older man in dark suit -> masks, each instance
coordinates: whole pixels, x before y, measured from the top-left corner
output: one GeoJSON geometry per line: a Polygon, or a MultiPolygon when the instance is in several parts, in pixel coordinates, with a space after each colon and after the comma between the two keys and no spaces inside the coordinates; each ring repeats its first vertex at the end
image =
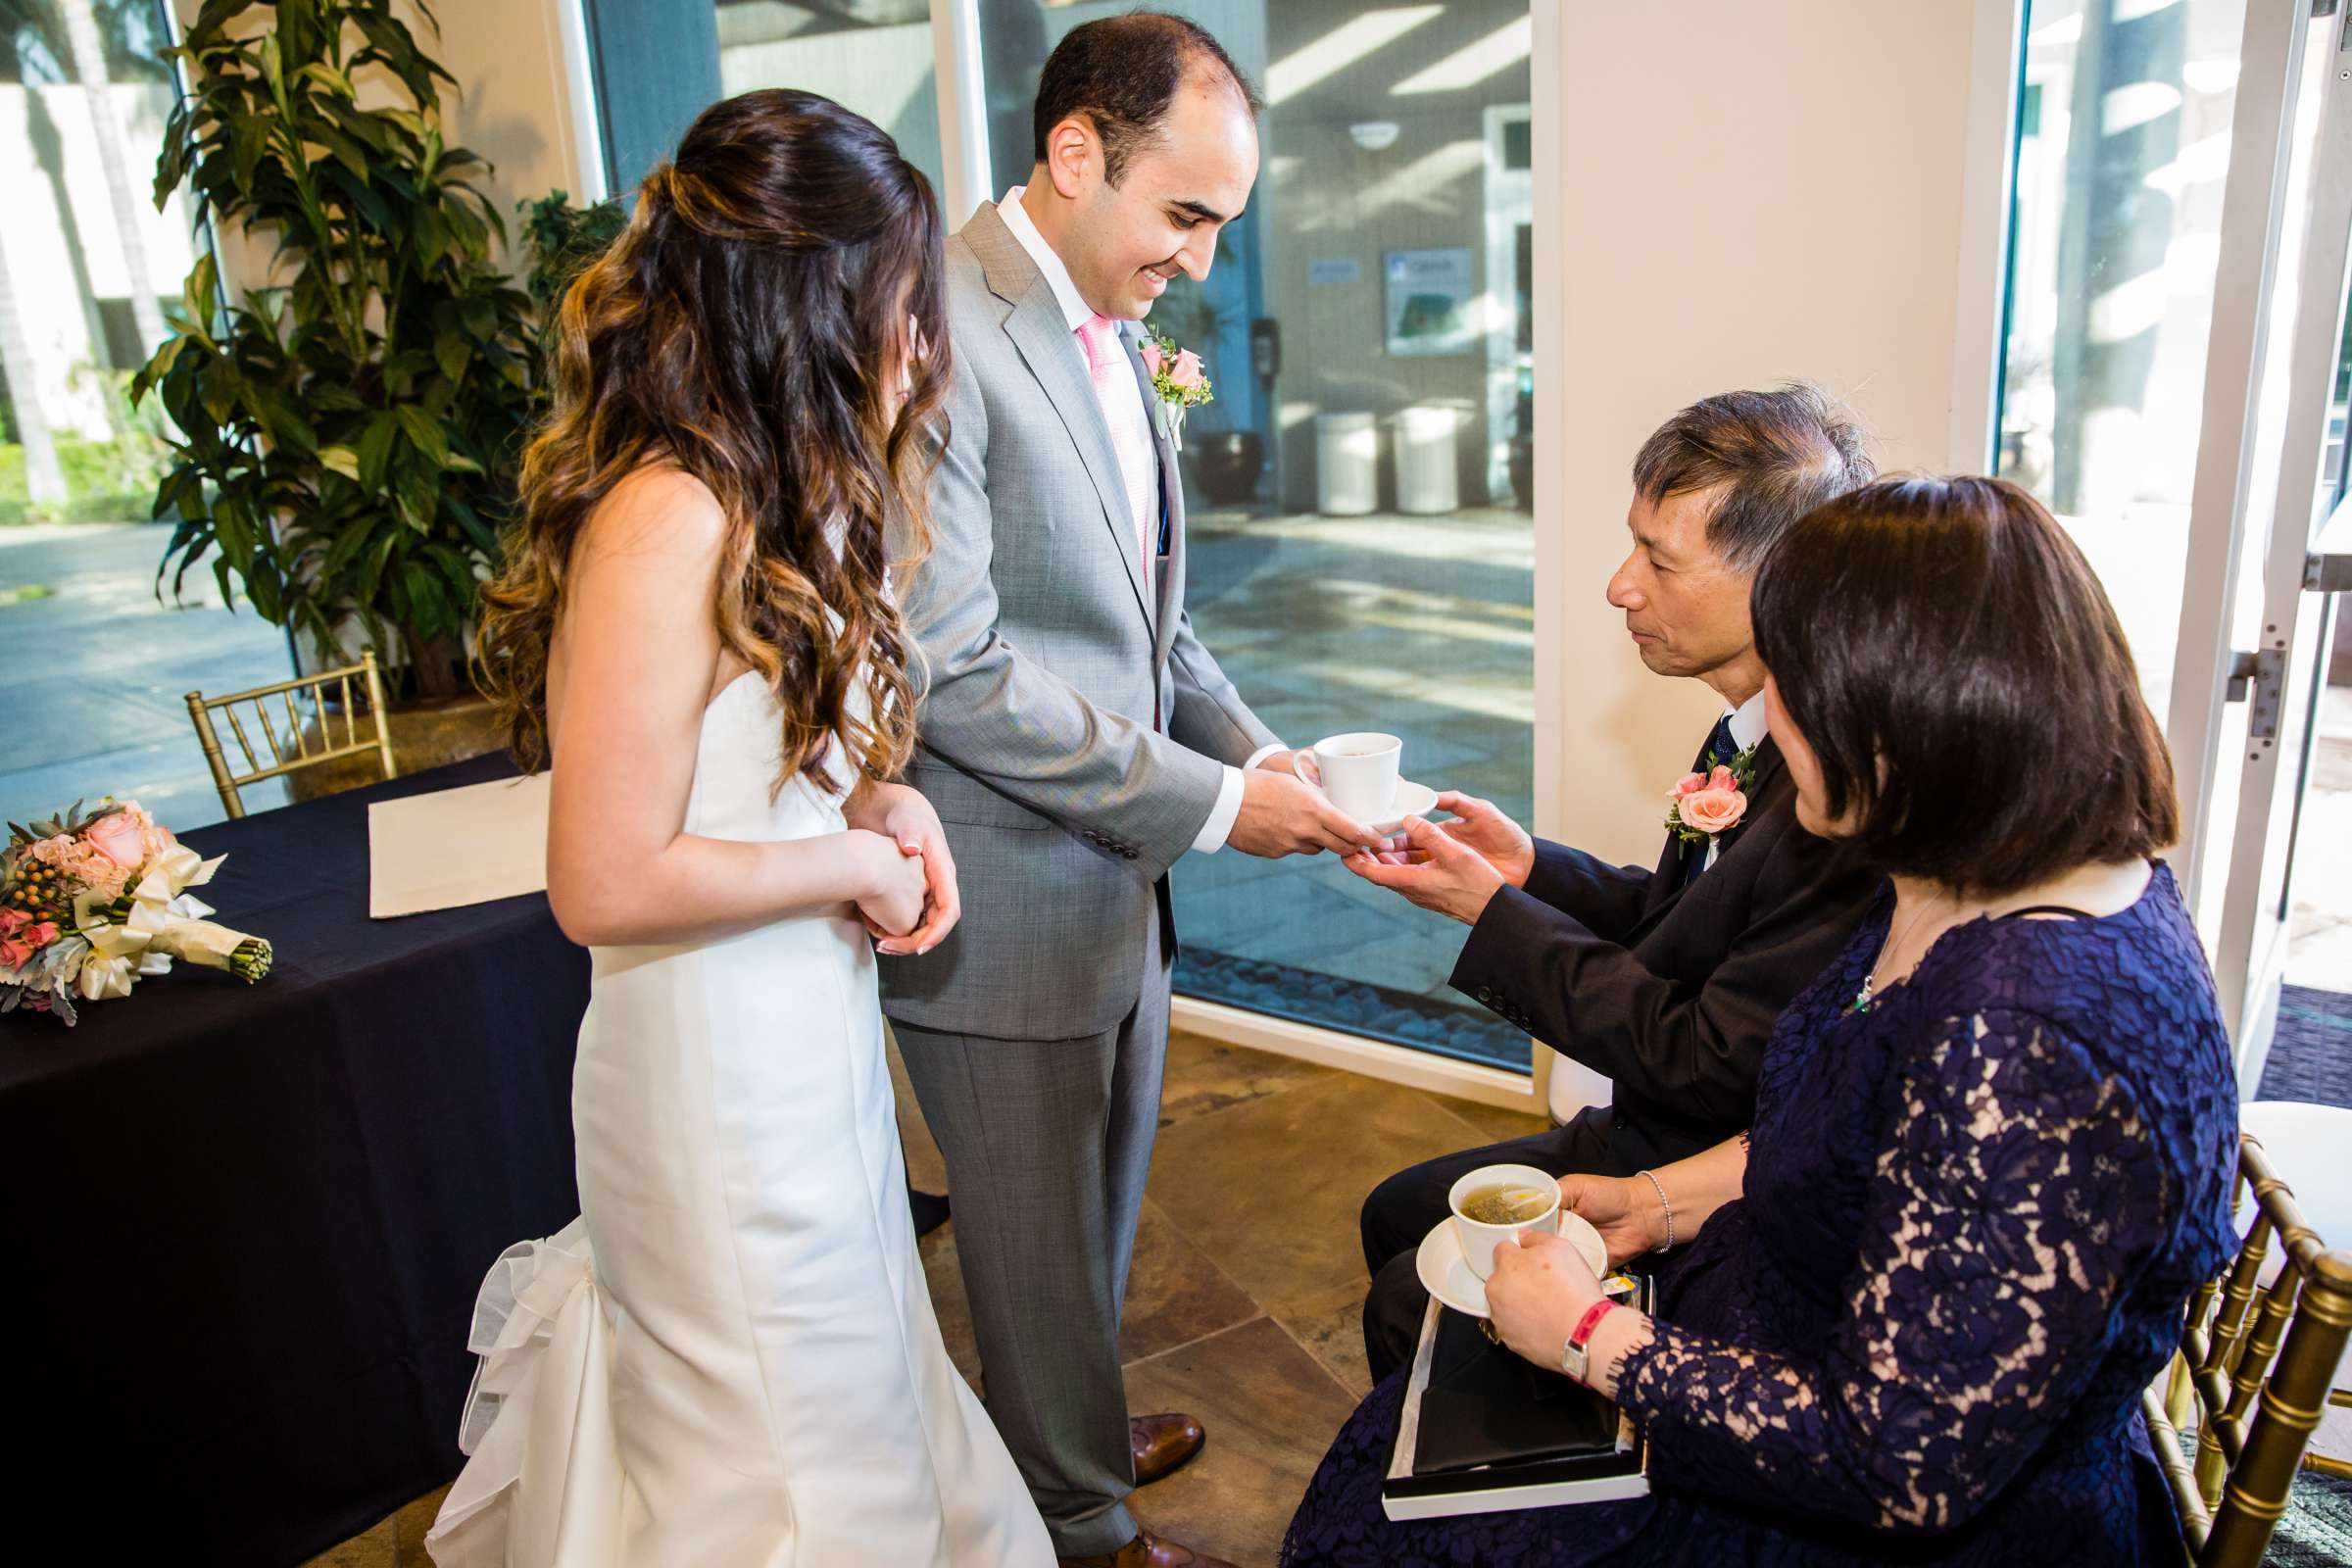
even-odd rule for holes
{"type": "Polygon", "coordinates": [[[1847,942],[1876,885],[1794,821],[1794,788],[1764,727],[1764,676],[1748,627],[1751,571],[1798,515],[1873,476],[1857,426],[1817,387],[1796,385],[1712,397],[1680,412],[1646,441],[1635,463],[1631,552],[1607,589],[1649,670],[1703,681],[1724,699],[1725,712],[1690,765],[1700,784],[1680,799],[1656,867],[1612,866],[1582,851],[1534,839],[1487,802],[1451,794],[1438,801],[1455,821],[1410,824],[1408,851],[1348,858],[1356,872],[1472,927],[1449,984],[1614,1083],[1614,1100],[1548,1132],[1427,1162],[1387,1178],[1365,1201],[1360,1224],[1372,1283],[1363,1324],[1373,1376],[1384,1377],[1411,1356],[1427,1305],[1413,1256],[1426,1232],[1446,1217],[1448,1189],[1463,1172],[1496,1161],[1626,1177],[1699,1152],[1747,1127],[1763,1050],[1777,1014],[1847,942]]]}

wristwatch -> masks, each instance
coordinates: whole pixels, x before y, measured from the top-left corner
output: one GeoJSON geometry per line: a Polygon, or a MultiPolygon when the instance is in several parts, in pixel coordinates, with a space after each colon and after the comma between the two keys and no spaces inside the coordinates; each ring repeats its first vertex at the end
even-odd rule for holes
{"type": "Polygon", "coordinates": [[[1588,1309],[1562,1346],[1561,1362],[1564,1373],[1580,1383],[1589,1384],[1589,1349],[1592,1337],[1602,1320],[1619,1303],[1604,1298],[1588,1309]]]}

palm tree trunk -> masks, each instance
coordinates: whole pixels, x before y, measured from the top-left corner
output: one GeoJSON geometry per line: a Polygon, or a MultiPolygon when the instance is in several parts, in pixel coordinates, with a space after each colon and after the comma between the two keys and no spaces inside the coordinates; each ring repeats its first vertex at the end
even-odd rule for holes
{"type": "Polygon", "coordinates": [[[0,373],[4,373],[25,461],[28,498],[36,505],[58,506],[66,500],[66,488],[52,436],[39,396],[31,354],[24,330],[4,254],[0,251],[0,373]]]}
{"type": "Polygon", "coordinates": [[[74,71],[87,96],[101,165],[128,276],[131,304],[142,355],[151,354],[169,336],[155,293],[140,225],[140,214],[129,177],[121,123],[117,118],[105,56],[90,0],[63,0],[62,7],[74,71]]]}

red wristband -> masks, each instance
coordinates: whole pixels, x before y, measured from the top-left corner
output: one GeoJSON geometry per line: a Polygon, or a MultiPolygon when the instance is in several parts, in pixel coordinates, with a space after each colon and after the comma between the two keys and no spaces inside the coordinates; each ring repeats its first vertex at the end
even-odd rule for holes
{"type": "Polygon", "coordinates": [[[1569,1338],[1568,1343],[1581,1350],[1588,1347],[1592,1336],[1604,1316],[1619,1304],[1613,1300],[1603,1298],[1589,1308],[1569,1338]]]}
{"type": "Polygon", "coordinates": [[[1591,1383],[1588,1348],[1591,1338],[1603,1318],[1619,1304],[1604,1297],[1590,1307],[1563,1345],[1561,1354],[1562,1370],[1581,1383],[1591,1383]]]}

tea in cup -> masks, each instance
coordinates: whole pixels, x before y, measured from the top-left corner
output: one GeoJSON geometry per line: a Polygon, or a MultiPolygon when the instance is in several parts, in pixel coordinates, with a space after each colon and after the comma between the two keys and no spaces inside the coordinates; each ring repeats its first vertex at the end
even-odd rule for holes
{"type": "Polygon", "coordinates": [[[1483,1282],[1493,1275],[1494,1249],[1506,1239],[1515,1239],[1533,1230],[1558,1234],[1561,1208],[1558,1180],[1536,1167],[1512,1164],[1483,1166],[1464,1175],[1452,1185],[1448,1199],[1452,1224],[1471,1271],[1483,1282]]]}

